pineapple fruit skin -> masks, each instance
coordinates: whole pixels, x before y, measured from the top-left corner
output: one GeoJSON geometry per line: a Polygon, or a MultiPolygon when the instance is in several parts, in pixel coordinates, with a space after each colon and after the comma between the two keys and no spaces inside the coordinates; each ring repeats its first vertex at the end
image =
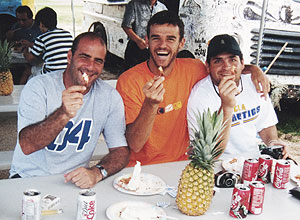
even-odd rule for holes
{"type": "Polygon", "coordinates": [[[177,205],[180,211],[186,215],[195,216],[203,215],[209,207],[213,196],[214,178],[214,172],[213,170],[197,168],[192,165],[192,163],[189,163],[182,172],[178,187],[178,190],[176,200],[177,205]]]}
{"type": "Polygon", "coordinates": [[[13,78],[11,73],[8,69],[8,71],[2,72],[0,72],[0,95],[10,95],[13,91],[13,78]]]}

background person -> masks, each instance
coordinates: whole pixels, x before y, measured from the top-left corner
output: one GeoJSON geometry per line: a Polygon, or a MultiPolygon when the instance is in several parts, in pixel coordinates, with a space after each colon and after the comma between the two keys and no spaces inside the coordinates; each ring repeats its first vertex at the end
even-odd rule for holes
{"type": "MultiPolygon", "coordinates": [[[[243,55],[237,42],[231,35],[216,35],[210,42],[208,46],[207,59],[206,65],[209,76],[201,80],[194,86],[188,101],[187,114],[190,136],[193,140],[193,129],[197,127],[197,113],[202,113],[209,108],[212,112],[223,109],[224,115],[224,121],[227,121],[227,126],[223,136],[224,141],[221,144],[225,151],[220,158],[223,159],[229,159],[233,157],[247,157],[258,158],[260,154],[256,136],[258,134],[267,146],[278,145],[286,146],[278,140],[277,130],[275,125],[278,121],[273,107],[270,98],[264,99],[256,92],[256,88],[251,80],[250,75],[241,74],[244,67],[243,55]]],[[[285,157],[287,157],[287,153],[285,149],[285,157]]]]}
{"type": "MultiPolygon", "coordinates": [[[[139,64],[125,72],[119,78],[117,84],[117,88],[123,99],[125,107],[126,122],[127,126],[126,131],[126,137],[131,151],[131,155],[129,165],[133,166],[136,160],[140,161],[142,165],[160,163],[183,160],[187,159],[186,152],[189,142],[189,137],[186,118],[186,109],[189,95],[192,88],[197,81],[207,76],[206,69],[203,63],[199,59],[185,58],[176,58],[178,51],[183,47],[185,42],[184,35],[184,24],[176,13],[171,11],[162,11],[154,15],[148,22],[147,30],[146,43],[149,47],[150,57],[148,61],[139,64]],[[159,70],[159,66],[163,68],[163,77],[159,70]]],[[[260,74],[264,80],[265,77],[257,66],[247,66],[253,69],[260,74]]]]}
{"type": "Polygon", "coordinates": [[[95,33],[89,32],[77,36],[71,49],[68,53],[68,65],[66,69],[35,77],[26,84],[21,95],[18,113],[18,136],[9,177],[24,177],[43,176],[55,174],[65,174],[65,182],[71,181],[81,188],[90,188],[106,176],[114,174],[127,165],[129,156],[129,152],[124,134],[125,130],[124,108],[122,100],[117,91],[99,78],[103,68],[106,51],[105,43],[100,36],[95,33]],[[96,167],[88,168],[89,163],[101,133],[103,133],[110,152],[100,162],[100,169],[96,167]],[[87,82],[82,78],[85,72],[89,78],[87,82]]]}
{"type": "Polygon", "coordinates": [[[162,3],[156,0],[131,0],[126,6],[126,8],[123,19],[122,26],[123,29],[128,36],[129,37],[129,41],[126,48],[125,53],[125,70],[129,69],[137,64],[147,60],[149,58],[149,54],[145,40],[147,26],[148,22],[153,15],[160,11],[167,10],[166,6],[162,3]]]}
{"type": "MultiPolygon", "coordinates": [[[[73,39],[72,35],[68,31],[58,28],[57,27],[57,14],[52,8],[46,7],[38,11],[36,17],[38,17],[39,28],[43,34],[40,35],[36,38],[32,47],[28,49],[26,47],[23,53],[26,60],[33,65],[40,61],[38,60],[42,57],[43,65],[41,70],[34,70],[34,75],[45,74],[52,71],[60,70],[64,70],[67,66],[67,54],[72,45],[73,39]]],[[[28,74],[23,78],[27,78],[30,76],[30,72],[28,76],[28,74]]]]}

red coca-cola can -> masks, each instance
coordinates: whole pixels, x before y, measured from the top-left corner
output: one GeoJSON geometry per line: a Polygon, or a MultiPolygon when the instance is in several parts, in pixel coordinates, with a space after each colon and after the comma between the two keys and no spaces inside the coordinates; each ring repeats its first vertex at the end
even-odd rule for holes
{"type": "Polygon", "coordinates": [[[281,160],[277,160],[277,162],[275,166],[274,176],[273,185],[276,188],[281,189],[285,189],[289,181],[290,169],[290,162],[286,160],[280,159],[281,160]]]}
{"type": "Polygon", "coordinates": [[[242,179],[243,183],[249,184],[251,182],[256,180],[257,179],[257,175],[258,171],[259,163],[257,159],[250,158],[250,159],[245,160],[244,162],[242,175],[242,179]]]}
{"type": "Polygon", "coordinates": [[[263,209],[264,196],[265,192],[265,186],[262,182],[256,181],[254,181],[249,184],[250,190],[250,195],[251,193],[250,199],[249,212],[251,212],[253,214],[261,214],[263,209]]]}
{"type": "Polygon", "coordinates": [[[90,190],[81,190],[78,197],[77,212],[77,220],[96,220],[96,193],[90,190]]]}
{"type": "Polygon", "coordinates": [[[250,188],[244,184],[236,184],[233,190],[232,199],[230,209],[230,216],[241,219],[247,217],[249,207],[250,193],[250,188]]]}
{"type": "Polygon", "coordinates": [[[271,180],[271,174],[273,158],[271,156],[267,155],[261,155],[259,158],[259,162],[258,175],[257,180],[258,180],[264,183],[269,183],[271,180]]]}

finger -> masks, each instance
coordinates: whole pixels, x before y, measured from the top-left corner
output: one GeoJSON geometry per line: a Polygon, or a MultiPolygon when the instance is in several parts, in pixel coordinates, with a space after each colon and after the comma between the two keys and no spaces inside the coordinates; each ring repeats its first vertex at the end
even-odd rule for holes
{"type": "Polygon", "coordinates": [[[72,86],[67,89],[68,92],[73,93],[77,93],[75,92],[81,93],[85,91],[86,89],[86,87],[85,86],[75,85],[76,86],[72,86]]]}

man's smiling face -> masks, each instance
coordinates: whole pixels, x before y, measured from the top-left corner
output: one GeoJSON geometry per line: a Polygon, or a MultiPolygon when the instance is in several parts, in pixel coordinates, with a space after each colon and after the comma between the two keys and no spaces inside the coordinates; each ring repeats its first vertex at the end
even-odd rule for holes
{"type": "Polygon", "coordinates": [[[180,40],[179,27],[169,24],[165,24],[161,25],[159,24],[155,24],[150,27],[149,39],[147,38],[146,40],[149,46],[150,55],[149,66],[163,67],[165,69],[172,66],[178,52],[184,45],[184,39],[180,40]]]}

